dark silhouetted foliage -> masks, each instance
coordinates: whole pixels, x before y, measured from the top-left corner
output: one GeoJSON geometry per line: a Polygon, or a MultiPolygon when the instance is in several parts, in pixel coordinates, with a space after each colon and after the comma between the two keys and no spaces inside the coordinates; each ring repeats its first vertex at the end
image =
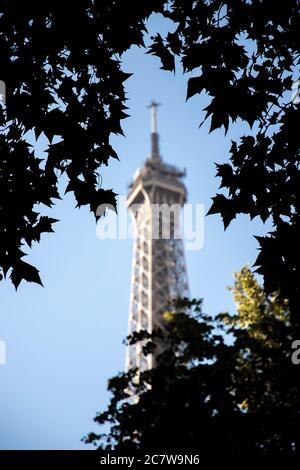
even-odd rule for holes
{"type": "Polygon", "coordinates": [[[220,213],[226,228],[239,213],[248,214],[251,218],[258,217],[264,221],[271,220],[275,228],[267,236],[258,238],[260,253],[256,261],[257,271],[264,276],[264,285],[267,293],[278,291],[281,298],[289,298],[291,315],[299,315],[300,297],[300,251],[298,247],[300,236],[299,192],[300,184],[300,140],[298,134],[298,125],[300,118],[299,81],[292,100],[293,82],[300,79],[300,0],[289,0],[282,2],[267,0],[209,1],[173,0],[164,15],[177,24],[175,30],[164,38],[157,35],[151,48],[152,53],[160,57],[163,67],[174,70],[174,56],[179,56],[185,71],[194,73],[188,81],[187,99],[204,91],[211,97],[204,120],[211,118],[210,131],[223,127],[227,132],[229,125],[239,120],[248,123],[253,132],[232,143],[229,163],[217,165],[217,174],[221,179],[221,187],[228,192],[215,195],[209,214],[220,213]]]}
{"type": "Polygon", "coordinates": [[[0,0],[0,79],[6,83],[6,106],[0,106],[0,263],[5,277],[8,272],[16,288],[23,279],[41,284],[38,269],[23,261],[24,253],[21,246],[40,240],[41,233],[53,231],[52,226],[55,220],[41,214],[42,205],[52,206],[54,198],[59,198],[58,185],[58,175],[65,174],[68,180],[66,191],[73,191],[78,206],[88,205],[95,214],[100,204],[116,205],[114,191],[98,188],[97,179],[99,167],[107,164],[110,157],[118,158],[110,143],[111,133],[122,134],[120,122],[126,115],[124,82],[130,75],[121,70],[120,60],[121,54],[133,45],[143,46],[144,22],[152,11],[157,11],[162,1],[131,2],[103,0],[85,0],[74,2],[50,0],[36,1],[0,0]],[[25,141],[26,133],[33,130],[37,139],[43,132],[49,141],[46,158],[40,158],[32,152],[32,146],[25,141]]]}
{"type": "MultiPolygon", "coordinates": [[[[112,397],[107,410],[96,415],[95,422],[109,427],[109,431],[100,435],[92,433],[85,438],[85,443],[93,443],[103,450],[115,449],[121,452],[137,450],[169,451],[180,453],[196,452],[213,452],[299,451],[299,375],[291,360],[291,344],[294,327],[290,324],[287,303],[266,295],[255,279],[249,268],[244,268],[236,277],[233,290],[238,312],[233,316],[223,313],[214,318],[202,313],[201,302],[193,300],[179,299],[172,304],[170,311],[165,314],[165,349],[157,358],[157,367],[139,374],[134,369],[110,379],[109,386],[112,397]],[[230,336],[230,341],[224,341],[224,333],[230,336]]],[[[147,332],[144,337],[149,340],[147,332]]],[[[157,343],[155,336],[152,342],[157,343]]]]}

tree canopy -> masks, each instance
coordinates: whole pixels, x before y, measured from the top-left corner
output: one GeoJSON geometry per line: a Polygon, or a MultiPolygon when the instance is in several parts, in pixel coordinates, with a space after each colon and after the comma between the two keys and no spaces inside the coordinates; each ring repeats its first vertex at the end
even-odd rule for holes
{"type": "Polygon", "coordinates": [[[159,13],[169,20],[169,30],[165,37],[155,34],[147,51],[159,57],[162,69],[175,71],[176,58],[181,61],[184,71],[194,73],[187,83],[187,99],[204,91],[211,97],[203,120],[211,119],[210,131],[222,128],[226,131],[237,119],[249,124],[249,133],[232,144],[229,163],[218,165],[217,171],[223,191],[215,196],[209,214],[220,213],[226,228],[239,213],[272,221],[274,229],[267,236],[258,238],[260,252],[255,264],[263,276],[266,293],[278,292],[281,298],[289,300],[292,316],[298,313],[300,300],[299,271],[299,150],[298,127],[300,108],[291,93],[293,81],[299,79],[300,29],[299,0],[287,0],[283,3],[270,0],[143,0],[136,3],[119,0],[84,0],[71,5],[65,1],[46,0],[38,3],[31,0],[24,2],[0,0],[0,79],[6,83],[6,106],[0,106],[0,234],[0,263],[4,275],[9,274],[16,288],[22,280],[41,282],[36,268],[23,261],[23,246],[39,240],[42,233],[51,231],[54,220],[42,214],[42,203],[51,206],[58,194],[58,175],[65,174],[68,179],[67,191],[73,191],[79,207],[87,204],[94,213],[100,203],[115,204],[114,190],[97,188],[97,175],[101,166],[117,156],[110,144],[111,133],[122,133],[120,122],[126,115],[126,98],[124,84],[129,75],[122,68],[122,54],[133,45],[144,47],[144,38],[147,34],[146,21],[152,13],[159,13]],[[42,131],[49,140],[47,157],[43,159],[33,153],[26,139],[26,133],[32,129],[38,137],[42,131]]]}
{"type": "MultiPolygon", "coordinates": [[[[109,387],[112,397],[107,409],[96,416],[95,421],[109,430],[100,434],[92,433],[85,437],[85,443],[93,443],[101,450],[135,451],[151,451],[202,452],[299,451],[299,377],[291,360],[291,340],[294,328],[290,324],[287,303],[266,295],[249,269],[245,267],[236,276],[233,292],[237,308],[235,315],[224,313],[214,318],[203,313],[201,300],[176,299],[164,316],[165,324],[164,335],[165,347],[163,352],[157,356],[156,367],[138,374],[136,369],[132,369],[109,380],[109,387]]],[[[158,342],[157,332],[144,343],[144,354],[148,354],[158,342]]],[[[134,339],[140,342],[141,336],[134,339]]]]}
{"type": "Polygon", "coordinates": [[[130,75],[121,70],[120,57],[131,45],[143,45],[144,21],[160,2],[126,3],[122,1],[98,0],[85,0],[73,3],[63,1],[47,0],[40,2],[29,0],[25,2],[0,0],[0,77],[6,84],[6,105],[0,107],[0,264],[5,276],[8,272],[16,288],[23,279],[41,283],[37,269],[24,261],[22,246],[40,240],[42,232],[51,232],[55,220],[42,215],[42,205],[51,206],[54,199],[60,197],[58,190],[58,176],[64,173],[68,179],[67,191],[72,191],[79,206],[88,204],[95,215],[99,204],[115,205],[115,193],[109,189],[97,188],[97,173],[101,165],[106,165],[110,157],[118,158],[109,141],[111,133],[122,134],[120,122],[126,116],[124,82],[130,75]],[[50,142],[45,160],[32,152],[31,145],[26,142],[26,133],[32,129],[37,137],[43,132],[50,142]]]}
{"type": "Polygon", "coordinates": [[[211,97],[204,120],[211,118],[210,131],[223,127],[227,131],[230,125],[238,120],[246,122],[252,130],[237,142],[232,142],[229,162],[217,166],[217,174],[221,179],[221,187],[226,191],[215,195],[209,214],[219,213],[222,217],[225,229],[240,212],[264,221],[271,220],[274,228],[268,236],[258,238],[260,252],[256,261],[257,271],[264,276],[264,285],[267,293],[278,291],[281,298],[289,298],[291,314],[295,316],[299,311],[300,298],[298,241],[300,237],[299,201],[300,161],[298,126],[300,115],[299,99],[291,99],[294,80],[299,79],[300,51],[300,4],[298,0],[289,0],[283,3],[270,0],[206,1],[188,1],[174,0],[165,15],[177,25],[175,32],[167,34],[164,39],[157,35],[151,48],[152,53],[159,56],[164,68],[174,70],[174,57],[179,55],[184,71],[192,71],[194,76],[188,80],[187,99],[204,91],[211,97]]]}

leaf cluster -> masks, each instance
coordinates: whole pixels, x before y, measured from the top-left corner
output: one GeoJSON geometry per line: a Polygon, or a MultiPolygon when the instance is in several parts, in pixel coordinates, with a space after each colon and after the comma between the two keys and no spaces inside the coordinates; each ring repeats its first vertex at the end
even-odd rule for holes
{"type": "MultiPolygon", "coordinates": [[[[299,451],[299,378],[291,359],[291,344],[296,330],[290,323],[287,303],[266,295],[249,268],[245,267],[236,275],[233,293],[237,308],[235,315],[223,313],[214,318],[203,313],[201,300],[176,299],[164,316],[163,345],[157,335],[153,337],[147,332],[136,337],[136,342],[151,340],[157,347],[155,366],[152,370],[139,371],[132,369],[111,379],[108,385],[112,398],[107,410],[96,415],[95,421],[101,425],[109,425],[109,431],[100,435],[92,434],[86,436],[85,442],[94,444],[103,450],[133,451],[190,452],[222,452],[299,451]]],[[[145,355],[152,352],[144,350],[145,355]]]]}

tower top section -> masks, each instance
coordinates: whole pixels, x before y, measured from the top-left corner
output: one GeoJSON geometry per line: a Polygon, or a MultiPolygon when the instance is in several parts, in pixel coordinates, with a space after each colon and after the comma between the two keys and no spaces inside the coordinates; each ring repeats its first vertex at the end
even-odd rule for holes
{"type": "Polygon", "coordinates": [[[149,106],[151,113],[151,149],[148,157],[141,168],[136,171],[132,182],[129,186],[129,191],[127,200],[128,206],[143,199],[147,193],[151,202],[159,202],[174,201],[179,200],[181,204],[185,203],[187,195],[186,189],[181,179],[185,176],[185,172],[172,165],[168,164],[162,160],[159,151],[159,145],[157,127],[157,109],[160,104],[152,100],[149,106]]]}
{"type": "Polygon", "coordinates": [[[159,138],[157,126],[157,109],[160,105],[160,103],[155,102],[157,101],[152,100],[148,108],[150,108],[151,114],[151,150],[149,158],[152,160],[161,160],[161,157],[159,151],[159,138]]]}

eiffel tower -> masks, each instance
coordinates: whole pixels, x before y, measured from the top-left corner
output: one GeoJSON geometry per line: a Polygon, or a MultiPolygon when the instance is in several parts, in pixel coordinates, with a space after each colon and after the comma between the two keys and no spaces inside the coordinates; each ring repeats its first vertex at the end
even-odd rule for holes
{"type": "MultiPolygon", "coordinates": [[[[135,230],[128,331],[129,335],[142,330],[146,330],[151,333],[155,327],[162,327],[162,316],[167,306],[168,300],[180,296],[189,296],[183,243],[180,237],[180,211],[187,198],[187,192],[182,180],[186,173],[177,168],[164,162],[159,151],[159,136],[157,130],[157,113],[158,103],[152,101],[150,105],[151,113],[151,151],[142,168],[138,169],[130,186],[127,201],[128,208],[134,219],[134,226],[135,230]]],[[[140,371],[152,368],[155,364],[154,354],[146,357],[142,354],[142,344],[140,342],[134,345],[127,346],[126,355],[126,370],[132,367],[137,367],[140,371]]]]}

